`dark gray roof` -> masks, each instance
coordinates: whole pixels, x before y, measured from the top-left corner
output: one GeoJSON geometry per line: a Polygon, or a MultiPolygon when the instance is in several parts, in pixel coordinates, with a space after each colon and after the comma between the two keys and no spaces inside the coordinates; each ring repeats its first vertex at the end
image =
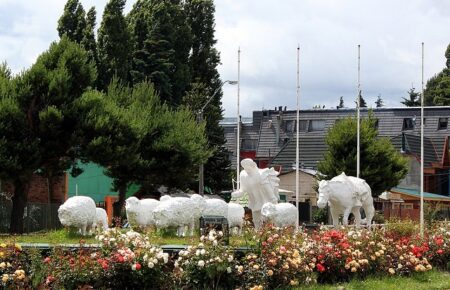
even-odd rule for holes
{"type": "MultiPolygon", "coordinates": [[[[313,136],[309,137],[299,138],[299,163],[300,167],[317,169],[317,163],[322,160],[325,153],[327,149],[324,138],[320,136],[313,136]]],[[[291,168],[295,167],[296,157],[296,136],[294,136],[270,162],[270,166],[281,165],[283,171],[291,168]]]]}
{"type": "MultiPolygon", "coordinates": [[[[420,136],[416,135],[406,134],[405,133],[392,138],[391,141],[395,148],[407,154],[417,157],[420,162],[421,149],[420,146],[421,139],[420,141],[420,136]]],[[[439,162],[434,145],[429,137],[424,137],[424,167],[431,167],[431,163],[439,162]]]]}
{"type": "MultiPolygon", "coordinates": [[[[241,138],[254,138],[258,138],[256,153],[256,159],[273,159],[271,164],[275,165],[290,166],[295,162],[295,133],[286,132],[286,124],[296,120],[296,110],[285,111],[273,110],[254,111],[252,124],[242,124],[241,138]]],[[[316,168],[318,161],[322,160],[326,147],[324,140],[328,130],[333,126],[336,120],[356,116],[356,109],[320,109],[316,110],[300,110],[300,123],[305,122],[304,130],[300,131],[300,162],[306,167],[316,168]],[[319,131],[309,131],[308,128],[313,120],[322,120],[323,130],[319,131]]],[[[408,140],[411,152],[417,153],[417,139],[420,133],[420,108],[408,108],[376,108],[372,110],[375,118],[378,119],[378,128],[379,136],[394,138],[404,133],[410,136],[408,140]],[[404,118],[414,119],[413,128],[403,128],[404,118]]],[[[439,118],[450,118],[450,106],[445,107],[426,107],[424,113],[425,123],[426,151],[426,161],[441,160],[445,140],[450,134],[450,125],[445,129],[438,129],[439,118]]],[[[224,124],[227,146],[231,152],[236,152],[236,124],[224,124]]],[[[361,108],[361,118],[366,118],[368,114],[368,109],[361,108]]],[[[234,159],[237,154],[233,153],[234,159]]]]}

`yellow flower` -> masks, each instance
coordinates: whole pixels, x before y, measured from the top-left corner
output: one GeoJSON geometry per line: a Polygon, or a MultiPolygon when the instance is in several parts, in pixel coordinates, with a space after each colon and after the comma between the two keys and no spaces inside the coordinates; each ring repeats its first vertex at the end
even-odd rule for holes
{"type": "Polygon", "coordinates": [[[295,286],[299,284],[297,280],[291,280],[290,283],[291,286],[295,286]]]}
{"type": "Polygon", "coordinates": [[[350,269],[350,265],[348,264],[347,264],[344,266],[346,270],[350,269]]]}
{"type": "Polygon", "coordinates": [[[0,251],[0,258],[4,257],[4,252],[0,251]]]}
{"type": "Polygon", "coordinates": [[[296,249],[295,248],[293,255],[291,255],[295,258],[299,257],[299,251],[296,249]]]}
{"type": "Polygon", "coordinates": [[[352,267],[351,270],[351,272],[357,272],[357,268],[356,267],[352,267]]]}
{"type": "Polygon", "coordinates": [[[5,283],[9,280],[9,278],[8,274],[3,274],[2,277],[2,282],[5,283]]]}
{"type": "Polygon", "coordinates": [[[273,274],[273,271],[271,269],[267,271],[267,275],[270,276],[274,275],[273,274]]]}
{"type": "Polygon", "coordinates": [[[382,255],[378,252],[375,252],[376,257],[380,257],[382,255]]]}
{"type": "Polygon", "coordinates": [[[432,269],[432,265],[428,264],[426,267],[427,270],[431,270],[432,269]]]}
{"type": "Polygon", "coordinates": [[[6,266],[5,262],[1,262],[3,263],[0,263],[0,269],[4,269],[6,266]]]}
{"type": "Polygon", "coordinates": [[[16,243],[15,246],[16,249],[18,250],[22,250],[22,249],[21,245],[16,243]]]}
{"type": "Polygon", "coordinates": [[[383,255],[384,253],[384,251],[383,250],[379,250],[380,255],[383,255]]]}
{"type": "Polygon", "coordinates": [[[395,270],[393,268],[389,268],[388,271],[391,275],[395,274],[395,270]]]}
{"type": "Polygon", "coordinates": [[[257,270],[261,267],[257,264],[255,264],[253,267],[253,269],[257,270]]]}
{"type": "Polygon", "coordinates": [[[0,246],[1,248],[5,248],[6,246],[6,244],[5,243],[1,243],[0,246]]]}

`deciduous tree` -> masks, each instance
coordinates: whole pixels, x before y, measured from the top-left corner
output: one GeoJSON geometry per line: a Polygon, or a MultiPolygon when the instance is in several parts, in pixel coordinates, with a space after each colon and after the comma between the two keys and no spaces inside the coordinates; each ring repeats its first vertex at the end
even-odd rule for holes
{"type": "Polygon", "coordinates": [[[436,105],[446,106],[450,105],[450,44],[449,44],[445,53],[446,61],[446,67],[439,73],[431,78],[427,81],[426,88],[424,92],[424,99],[425,105],[431,106],[436,105]]]}
{"type": "MultiPolygon", "coordinates": [[[[360,148],[360,162],[361,168],[360,177],[366,180],[372,190],[372,194],[375,198],[384,191],[396,186],[407,173],[407,160],[394,148],[389,139],[377,136],[378,134],[375,124],[376,121],[370,113],[368,119],[363,119],[361,123],[360,148]]],[[[356,176],[357,133],[356,130],[357,124],[355,118],[347,118],[335,124],[329,132],[326,138],[326,142],[328,149],[323,160],[318,165],[318,169],[325,179],[330,179],[344,172],[350,176],[356,176]]]]}

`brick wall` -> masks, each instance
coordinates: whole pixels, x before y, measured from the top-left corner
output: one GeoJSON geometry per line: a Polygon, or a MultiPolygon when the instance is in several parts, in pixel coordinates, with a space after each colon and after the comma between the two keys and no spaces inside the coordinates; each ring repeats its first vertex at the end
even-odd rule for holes
{"type": "MultiPolygon", "coordinates": [[[[49,203],[47,202],[56,203],[63,203],[66,197],[68,188],[68,183],[67,174],[65,174],[60,177],[55,177],[52,183],[53,191],[53,196],[51,196],[49,201],[48,186],[47,179],[42,177],[38,175],[33,175],[29,188],[28,193],[28,202],[43,203],[49,203]]],[[[2,182],[2,191],[12,193],[14,192],[14,186],[10,183],[6,182],[2,182]]]]}

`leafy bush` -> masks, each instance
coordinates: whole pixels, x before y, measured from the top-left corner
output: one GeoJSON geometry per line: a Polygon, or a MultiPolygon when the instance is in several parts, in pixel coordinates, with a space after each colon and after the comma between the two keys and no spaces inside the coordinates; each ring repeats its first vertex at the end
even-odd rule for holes
{"type": "Polygon", "coordinates": [[[386,230],[387,234],[396,237],[400,238],[405,237],[409,237],[418,232],[418,224],[415,222],[409,219],[402,220],[394,218],[390,218],[386,224],[386,230]]]}
{"type": "Polygon", "coordinates": [[[321,224],[327,224],[328,220],[328,214],[326,209],[317,208],[313,210],[312,214],[312,218],[313,222],[321,224]]]}

